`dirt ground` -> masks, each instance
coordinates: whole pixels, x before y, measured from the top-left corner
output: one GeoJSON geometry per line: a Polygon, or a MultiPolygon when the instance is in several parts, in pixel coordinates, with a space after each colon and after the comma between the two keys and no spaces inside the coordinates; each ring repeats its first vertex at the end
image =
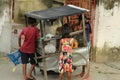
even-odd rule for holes
{"type": "MultiPolygon", "coordinates": [[[[119,75],[120,77],[120,62],[114,62],[100,63],[90,62],[90,80],[120,80],[119,77],[120,79],[119,75]]],[[[0,58],[0,79],[3,80],[22,80],[22,65],[19,65],[17,66],[15,71],[13,72],[12,70],[14,66],[13,63],[11,63],[9,59],[5,57],[1,57],[3,58],[0,58]]],[[[44,76],[43,75],[39,70],[40,69],[36,69],[36,74],[35,76],[37,80],[44,80],[44,76]]],[[[58,80],[58,74],[49,74],[48,76],[48,80],[58,80]]],[[[78,78],[76,79],[75,80],[81,80],[78,78]]],[[[63,79],[66,80],[68,79],[63,79]]],[[[73,80],[75,79],[71,79],[73,80]]],[[[29,66],[28,67],[29,69],[29,66]]]]}
{"type": "Polygon", "coordinates": [[[91,66],[90,70],[90,74],[92,74],[90,76],[91,80],[120,80],[120,60],[119,62],[117,61],[115,62],[111,62],[101,63],[97,63],[91,62],[90,68],[91,66]]]}

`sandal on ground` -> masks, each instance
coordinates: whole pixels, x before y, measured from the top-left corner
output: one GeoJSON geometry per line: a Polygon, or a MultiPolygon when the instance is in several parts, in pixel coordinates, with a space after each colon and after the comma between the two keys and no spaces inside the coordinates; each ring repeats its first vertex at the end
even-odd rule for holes
{"type": "Polygon", "coordinates": [[[35,77],[29,78],[31,77],[27,77],[27,80],[36,80],[35,77]]]}
{"type": "Polygon", "coordinates": [[[76,75],[74,76],[76,77],[83,77],[83,73],[81,73],[76,75]]]}

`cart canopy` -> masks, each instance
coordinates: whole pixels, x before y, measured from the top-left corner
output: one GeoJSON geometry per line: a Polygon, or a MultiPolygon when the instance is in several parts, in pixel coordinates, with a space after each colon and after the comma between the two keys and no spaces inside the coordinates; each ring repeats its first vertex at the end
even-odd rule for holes
{"type": "Polygon", "coordinates": [[[89,10],[82,8],[72,5],[67,5],[65,6],[55,7],[44,10],[29,12],[25,13],[26,18],[27,17],[30,17],[41,20],[45,20],[54,19],[59,17],[70,16],[76,14],[84,13],[88,11],[89,11],[89,10]]]}

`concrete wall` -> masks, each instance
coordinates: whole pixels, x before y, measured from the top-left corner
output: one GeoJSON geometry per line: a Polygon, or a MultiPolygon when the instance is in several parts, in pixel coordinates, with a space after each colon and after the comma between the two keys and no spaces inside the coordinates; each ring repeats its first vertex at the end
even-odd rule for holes
{"type": "Polygon", "coordinates": [[[15,22],[19,23],[23,20],[20,20],[24,18],[24,13],[29,11],[42,10],[47,8],[43,2],[41,1],[43,0],[15,0],[14,11],[14,20],[15,22]]]}
{"type": "MultiPolygon", "coordinates": [[[[120,6],[119,2],[114,2],[113,5],[115,7],[109,8],[109,7],[107,8],[104,6],[108,4],[105,4],[101,2],[101,4],[100,2],[98,6],[97,4],[96,11],[95,26],[94,35],[95,33],[94,39],[95,43],[94,41],[94,46],[93,50],[95,50],[94,57],[97,62],[112,61],[120,60],[120,36],[119,38],[120,32],[120,9],[119,4],[120,6]]],[[[112,2],[111,3],[112,5],[112,2]]]]}
{"type": "Polygon", "coordinates": [[[10,15],[10,9],[9,4],[5,4],[5,6],[4,6],[2,11],[4,12],[2,13],[4,14],[0,15],[0,55],[3,53],[9,53],[11,49],[11,30],[12,26],[11,28],[10,15]]]}
{"type": "Polygon", "coordinates": [[[25,25],[15,23],[13,24],[12,25],[12,29],[11,33],[12,31],[11,38],[11,51],[14,51],[19,49],[18,42],[18,38],[20,33],[22,29],[25,25]]]}

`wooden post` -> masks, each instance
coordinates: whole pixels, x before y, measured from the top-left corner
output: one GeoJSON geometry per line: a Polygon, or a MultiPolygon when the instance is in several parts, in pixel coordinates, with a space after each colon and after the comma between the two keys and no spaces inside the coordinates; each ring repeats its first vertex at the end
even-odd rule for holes
{"type": "Polygon", "coordinates": [[[25,21],[27,27],[28,24],[28,19],[25,15],[25,21]]]}
{"type": "MultiPolygon", "coordinates": [[[[44,80],[48,80],[46,67],[46,58],[43,58],[42,61],[43,61],[43,65],[44,75],[44,80]]],[[[45,27],[45,22],[44,21],[40,21],[40,26],[42,35],[40,36],[42,37],[46,36],[44,35],[44,31],[43,27],[45,27]]],[[[42,57],[46,56],[45,55],[44,46],[44,41],[42,39],[42,45],[41,43],[42,47],[42,57]]]]}
{"type": "Polygon", "coordinates": [[[85,23],[84,13],[82,13],[82,17],[83,25],[83,35],[84,43],[85,47],[87,44],[86,43],[87,41],[86,36],[85,23]]]}
{"type": "Polygon", "coordinates": [[[63,20],[64,18],[63,17],[59,17],[62,25],[62,27],[64,23],[63,20]]]}
{"type": "Polygon", "coordinates": [[[91,0],[88,0],[89,8],[88,9],[90,10],[89,15],[90,18],[91,16],[91,9],[92,11],[91,6],[91,0]]]}
{"type": "Polygon", "coordinates": [[[67,23],[69,23],[70,19],[69,21],[69,16],[65,17],[67,18],[67,23]]]}
{"type": "Polygon", "coordinates": [[[11,4],[12,8],[12,18],[14,21],[14,12],[15,0],[12,0],[12,6],[11,4]]]}
{"type": "Polygon", "coordinates": [[[41,37],[43,37],[43,33],[42,26],[42,21],[38,22],[40,23],[40,33],[41,37]]]}
{"type": "Polygon", "coordinates": [[[96,0],[94,0],[94,10],[96,7],[96,0]]]}

